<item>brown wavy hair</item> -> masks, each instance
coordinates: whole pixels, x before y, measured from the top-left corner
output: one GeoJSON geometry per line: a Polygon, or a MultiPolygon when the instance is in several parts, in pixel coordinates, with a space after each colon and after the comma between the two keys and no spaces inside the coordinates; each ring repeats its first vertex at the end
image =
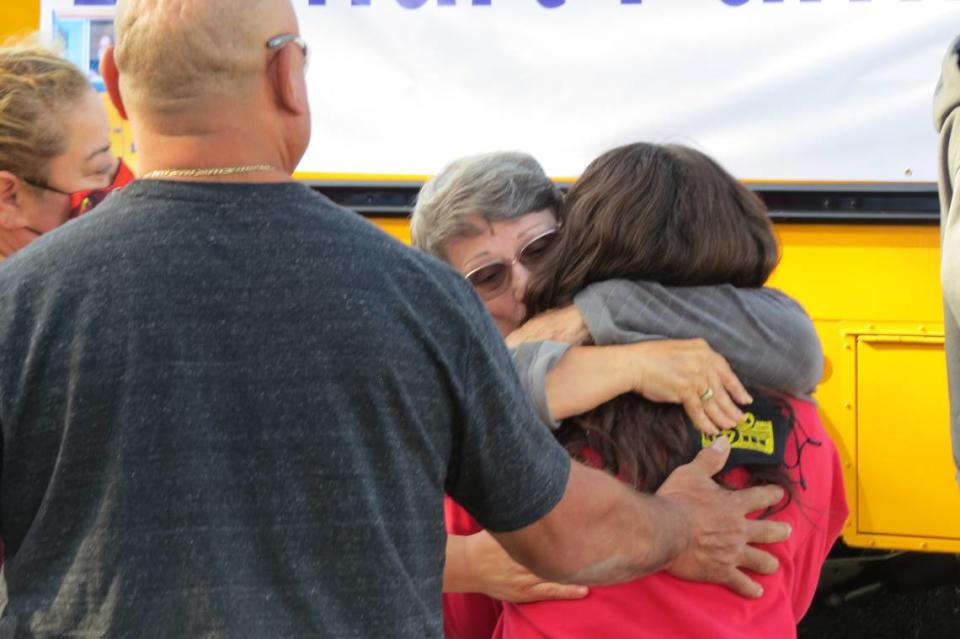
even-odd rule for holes
{"type": "MultiPolygon", "coordinates": [[[[779,248],[764,203],[707,155],[685,146],[636,143],[609,150],[591,163],[567,194],[563,233],[531,278],[526,296],[528,317],[571,302],[575,294],[593,282],[617,278],[654,281],[671,286],[731,284],[740,287],[761,287],[779,261],[779,248]]],[[[680,406],[652,403],[630,393],[563,423],[557,435],[574,457],[582,458],[586,447],[599,454],[606,469],[642,490],[653,492],[674,468],[692,459],[685,413],[680,406]]],[[[750,466],[751,483],[776,483],[790,490],[790,481],[783,466],[750,466]]],[[[778,402],[789,417],[793,414],[786,402],[778,402]]]]}

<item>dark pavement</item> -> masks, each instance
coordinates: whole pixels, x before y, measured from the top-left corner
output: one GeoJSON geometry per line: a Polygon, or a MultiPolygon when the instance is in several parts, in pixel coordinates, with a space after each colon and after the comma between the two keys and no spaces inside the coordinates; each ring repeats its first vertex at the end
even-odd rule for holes
{"type": "Polygon", "coordinates": [[[945,586],[906,594],[898,594],[883,592],[865,595],[836,607],[831,607],[817,601],[799,626],[799,639],[960,639],[960,586],[945,586]]]}

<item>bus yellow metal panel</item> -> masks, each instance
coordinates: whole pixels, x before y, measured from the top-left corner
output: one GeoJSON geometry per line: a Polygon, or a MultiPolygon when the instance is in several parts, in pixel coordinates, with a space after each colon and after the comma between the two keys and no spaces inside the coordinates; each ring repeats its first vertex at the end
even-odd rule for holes
{"type": "Polygon", "coordinates": [[[368,218],[383,230],[396,239],[406,244],[410,244],[410,239],[409,220],[405,218],[368,218]]]}
{"type": "Polygon", "coordinates": [[[939,230],[936,226],[783,224],[776,226],[784,257],[769,283],[797,299],[812,316],[825,353],[825,373],[816,393],[823,423],[839,448],[851,515],[843,534],[846,544],[859,547],[960,552],[960,526],[946,527],[950,520],[939,515],[948,507],[960,514],[960,496],[950,462],[948,407],[942,346],[943,323],[939,277],[939,230]],[[915,459],[919,453],[903,431],[906,416],[922,394],[926,446],[936,446],[947,461],[946,466],[929,463],[929,456],[915,459]],[[858,356],[864,347],[859,339],[873,339],[867,358],[876,354],[878,339],[898,339],[905,336],[920,343],[914,347],[888,353],[895,360],[873,357],[865,371],[858,369],[858,356]],[[935,512],[943,524],[940,528],[904,527],[890,512],[909,520],[917,513],[935,512]],[[912,460],[906,465],[887,464],[892,451],[901,451],[912,460]],[[914,490],[908,500],[892,489],[892,485],[909,485],[914,490]],[[919,485],[911,464],[921,464],[925,472],[919,485]]]}
{"type": "Polygon", "coordinates": [[[780,288],[799,300],[816,321],[918,322],[943,324],[939,271],[939,228],[935,226],[873,225],[779,224],[776,229],[783,251],[782,262],[773,275],[769,285],[780,288]]]}
{"type": "Polygon", "coordinates": [[[38,30],[40,21],[40,2],[22,1],[8,1],[4,3],[2,20],[0,20],[0,43],[12,36],[19,36],[28,34],[38,30]]]}
{"type": "Polygon", "coordinates": [[[128,122],[122,118],[107,94],[103,93],[101,97],[107,111],[110,129],[109,138],[112,154],[123,159],[136,175],[138,171],[136,148],[132,136],[132,131],[128,122]]]}
{"type": "Polygon", "coordinates": [[[960,488],[953,482],[944,480],[954,474],[949,434],[945,426],[943,396],[947,393],[942,336],[906,335],[861,335],[856,338],[857,402],[856,406],[858,470],[856,524],[858,534],[900,536],[908,549],[939,549],[960,552],[960,488]]]}

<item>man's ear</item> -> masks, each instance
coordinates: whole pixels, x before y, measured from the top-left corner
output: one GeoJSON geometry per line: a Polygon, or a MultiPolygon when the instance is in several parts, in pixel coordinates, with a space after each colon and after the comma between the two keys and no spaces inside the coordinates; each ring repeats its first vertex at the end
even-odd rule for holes
{"type": "Polygon", "coordinates": [[[271,79],[279,105],[293,115],[302,116],[309,112],[308,101],[302,55],[297,47],[287,46],[280,49],[269,68],[271,79]]]}
{"type": "Polygon", "coordinates": [[[113,104],[122,118],[126,121],[128,118],[120,91],[119,86],[119,72],[116,66],[114,56],[114,47],[110,45],[103,53],[101,57],[99,71],[104,81],[105,87],[110,97],[113,104]]]}
{"type": "Polygon", "coordinates": [[[23,197],[23,186],[21,181],[12,173],[8,171],[0,171],[0,228],[11,230],[23,228],[27,222],[23,215],[21,204],[23,197]]]}

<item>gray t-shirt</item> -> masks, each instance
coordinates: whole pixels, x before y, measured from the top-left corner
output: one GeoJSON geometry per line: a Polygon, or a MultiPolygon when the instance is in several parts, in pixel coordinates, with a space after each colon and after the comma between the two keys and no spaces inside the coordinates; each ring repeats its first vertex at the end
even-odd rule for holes
{"type": "Polygon", "coordinates": [[[953,443],[953,455],[957,471],[956,478],[960,484],[960,196],[957,191],[960,178],[960,36],[951,45],[944,57],[941,76],[934,100],[934,114],[935,126],[940,135],[940,149],[939,158],[942,249],[941,279],[944,301],[945,347],[947,362],[950,405],[950,419],[953,443]]]}
{"type": "Polygon", "coordinates": [[[131,184],[92,213],[45,237],[0,265],[0,427],[3,433],[0,528],[7,549],[0,637],[60,636],[167,637],[442,637],[440,598],[445,541],[441,499],[446,491],[490,531],[514,530],[544,517],[563,496],[570,460],[532,413],[496,329],[468,284],[451,269],[390,239],[370,224],[297,184],[239,185],[144,181],[131,184]]]}

